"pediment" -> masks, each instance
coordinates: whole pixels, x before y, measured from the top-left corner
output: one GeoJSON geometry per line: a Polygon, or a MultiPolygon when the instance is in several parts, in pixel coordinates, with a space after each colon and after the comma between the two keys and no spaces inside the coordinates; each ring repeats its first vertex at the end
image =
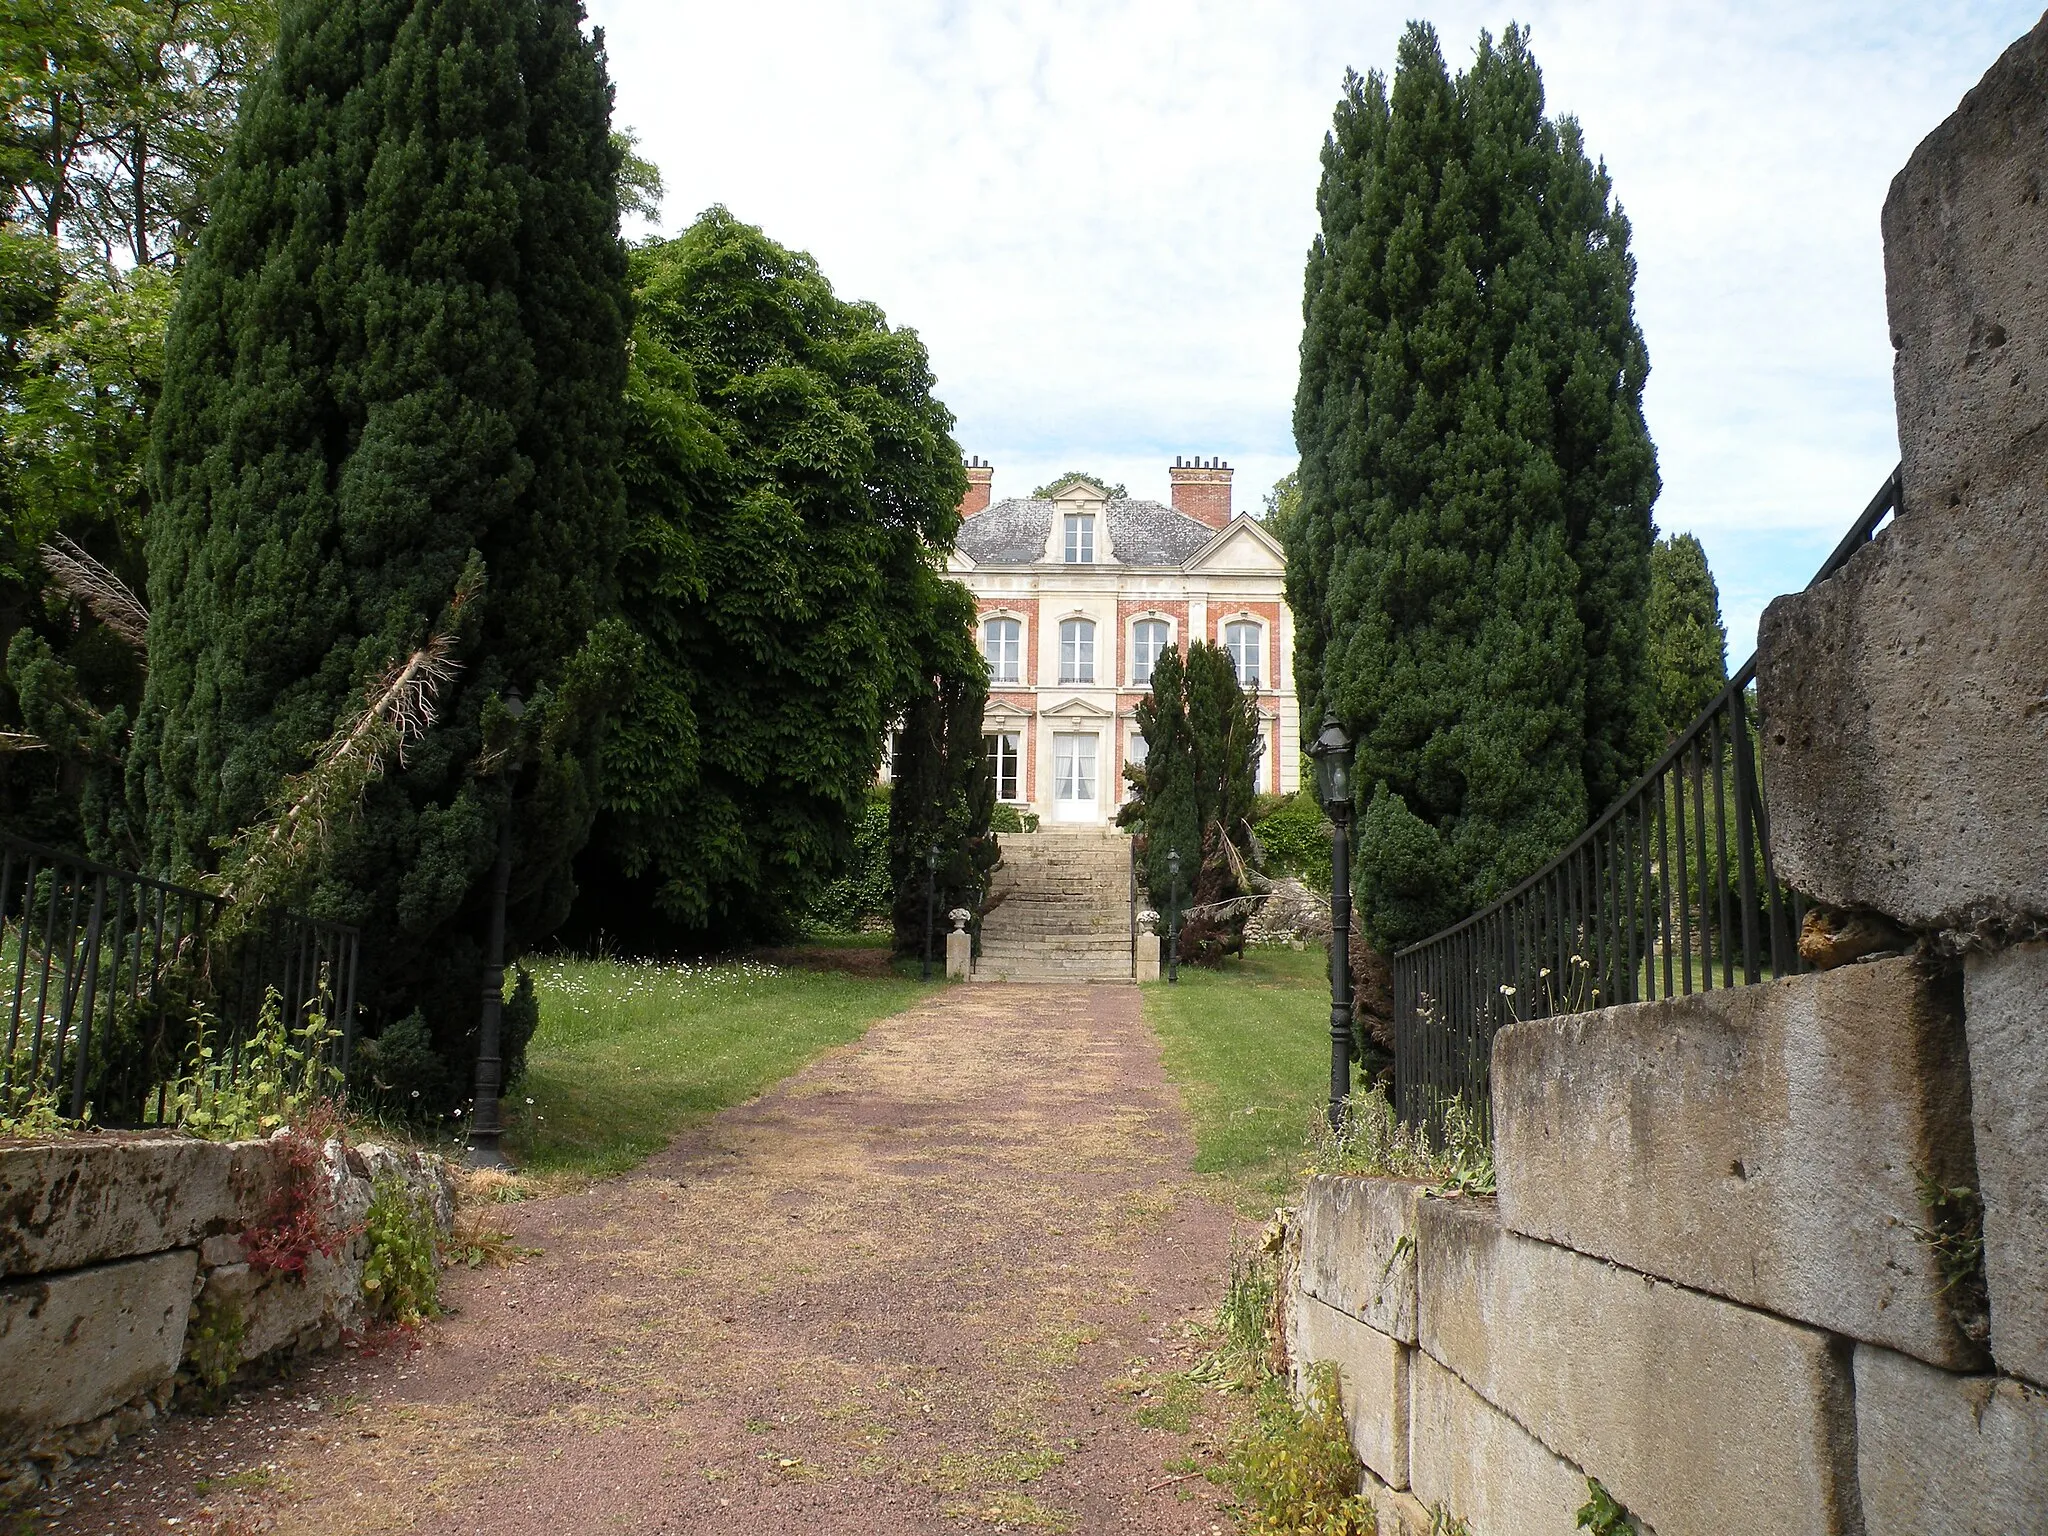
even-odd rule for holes
{"type": "Polygon", "coordinates": [[[1071,698],[1061,703],[1047,708],[1041,712],[1046,716],[1068,720],[1108,720],[1114,718],[1114,712],[1080,698],[1071,698]]]}
{"type": "Polygon", "coordinates": [[[1107,498],[1103,491],[1079,476],[1070,476],[1049,487],[1046,499],[1065,504],[1082,503],[1098,508],[1106,503],[1107,498]]]}
{"type": "Polygon", "coordinates": [[[961,574],[974,571],[979,568],[974,560],[956,547],[948,552],[945,569],[950,573],[961,574]]]}
{"type": "Polygon", "coordinates": [[[1006,724],[1020,724],[1030,719],[1033,712],[1006,700],[992,700],[985,706],[984,717],[985,722],[1006,724]]]}
{"type": "Polygon", "coordinates": [[[1285,552],[1276,539],[1248,515],[1240,515],[1227,525],[1187,563],[1189,569],[1224,569],[1281,573],[1285,568],[1285,552]]]}

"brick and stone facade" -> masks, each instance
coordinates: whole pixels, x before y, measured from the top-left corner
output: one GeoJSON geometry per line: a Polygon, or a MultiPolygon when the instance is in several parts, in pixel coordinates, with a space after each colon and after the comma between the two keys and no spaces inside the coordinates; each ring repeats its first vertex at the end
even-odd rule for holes
{"type": "Polygon", "coordinates": [[[1194,638],[1224,645],[1233,625],[1253,625],[1255,645],[1240,645],[1248,677],[1254,663],[1265,748],[1258,770],[1261,790],[1287,792],[1298,787],[1300,726],[1291,670],[1293,638],[1283,590],[1284,556],[1273,537],[1251,517],[1232,514],[1230,465],[1216,458],[1176,462],[1169,470],[1172,506],[1137,498],[1110,498],[1084,479],[1065,480],[1047,497],[991,500],[994,469],[977,459],[968,464],[969,487],[951,572],[977,596],[984,653],[993,655],[991,621],[1017,624],[1016,668],[999,667],[992,680],[985,731],[1018,759],[1014,791],[1002,797],[1050,822],[1101,826],[1113,819],[1127,792],[1122,772],[1138,748],[1134,711],[1147,691],[1136,646],[1140,623],[1164,623],[1169,644],[1184,649],[1194,638]],[[1063,624],[1089,640],[1083,667],[1078,643],[1062,661],[1063,624]]]}

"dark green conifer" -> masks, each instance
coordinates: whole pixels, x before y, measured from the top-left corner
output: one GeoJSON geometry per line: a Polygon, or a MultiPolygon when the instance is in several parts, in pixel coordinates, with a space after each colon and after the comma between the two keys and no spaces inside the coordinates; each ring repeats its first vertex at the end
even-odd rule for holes
{"type": "Polygon", "coordinates": [[[1694,535],[1683,533],[1659,539],[1652,551],[1652,581],[1648,620],[1651,669],[1655,681],[1660,731],[1665,741],[1675,737],[1707,708],[1727,682],[1726,636],[1715,582],[1703,547],[1694,535]]]}
{"type": "Polygon", "coordinates": [[[624,523],[618,452],[629,304],[602,36],[585,36],[579,0],[295,0],[284,9],[275,59],[248,93],[167,337],[164,392],[154,423],[150,675],[132,746],[128,785],[158,867],[182,876],[211,869],[225,839],[276,810],[281,783],[437,625],[453,625],[460,672],[436,699],[437,722],[368,792],[358,816],[329,830],[329,856],[305,903],[364,928],[362,996],[386,1021],[419,1010],[454,1093],[468,1079],[488,881],[502,821],[514,828],[514,949],[557,924],[570,896],[569,863],[596,812],[596,734],[630,640],[607,623],[624,523]],[[456,620],[449,606],[467,571],[483,589],[456,620]],[[515,685],[529,700],[516,728],[500,700],[515,685]]]}
{"type": "Polygon", "coordinates": [[[1521,29],[1481,43],[1472,70],[1452,79],[1429,26],[1415,23],[1403,38],[1391,96],[1381,77],[1348,77],[1323,154],[1319,235],[1308,258],[1296,437],[1302,453],[1299,511],[1285,524],[1305,721],[1333,705],[1358,739],[1363,818],[1357,886],[1368,932],[1382,948],[1418,938],[1500,894],[1564,844],[1642,768],[1656,738],[1644,635],[1656,463],[1640,405],[1648,359],[1633,317],[1628,227],[1571,119],[1545,119],[1541,77],[1521,29]]]}

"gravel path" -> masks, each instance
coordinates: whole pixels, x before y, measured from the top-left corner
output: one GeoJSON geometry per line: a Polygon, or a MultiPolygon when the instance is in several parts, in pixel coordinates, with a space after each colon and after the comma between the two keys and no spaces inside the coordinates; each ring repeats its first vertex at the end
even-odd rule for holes
{"type": "Polygon", "coordinates": [[[1132,987],[955,987],[825,1057],[753,1103],[725,1112],[632,1175],[555,1199],[503,1207],[506,1227],[542,1254],[510,1268],[449,1275],[450,1317],[430,1328],[419,1350],[324,1363],[212,1420],[181,1418],[72,1485],[50,1531],[585,1533],[907,1533],[1003,1530],[1210,1532],[1231,1529],[1214,1491],[1184,1460],[1209,1408],[1166,1380],[1199,1354],[1195,1331],[1222,1293],[1230,1219],[1189,1183],[1191,1142],[1132,987]]]}

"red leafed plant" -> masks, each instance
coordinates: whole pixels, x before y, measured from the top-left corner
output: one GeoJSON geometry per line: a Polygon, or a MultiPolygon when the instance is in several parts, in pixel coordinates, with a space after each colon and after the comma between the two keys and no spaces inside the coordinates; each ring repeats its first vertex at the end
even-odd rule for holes
{"type": "Polygon", "coordinates": [[[324,1191],[324,1146],[342,1127],[330,1107],[320,1103],[300,1123],[275,1140],[282,1143],[282,1176],[259,1224],[242,1235],[246,1259],[256,1271],[301,1278],[313,1253],[332,1258],[352,1235],[352,1230],[334,1222],[324,1191]]]}

